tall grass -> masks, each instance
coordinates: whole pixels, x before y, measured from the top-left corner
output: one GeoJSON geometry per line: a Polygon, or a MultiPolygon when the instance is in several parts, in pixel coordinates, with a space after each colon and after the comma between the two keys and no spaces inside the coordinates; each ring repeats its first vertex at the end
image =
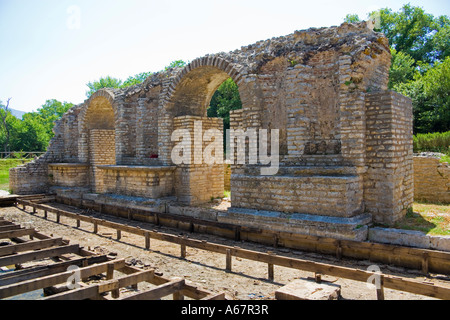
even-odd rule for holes
{"type": "Polygon", "coordinates": [[[450,131],[442,133],[438,133],[418,134],[413,137],[413,147],[415,153],[422,152],[438,152],[446,154],[448,156],[450,156],[450,131]]]}
{"type": "Polygon", "coordinates": [[[9,189],[9,169],[25,163],[31,160],[32,159],[0,159],[0,190],[3,190],[8,191],[9,189]]]}

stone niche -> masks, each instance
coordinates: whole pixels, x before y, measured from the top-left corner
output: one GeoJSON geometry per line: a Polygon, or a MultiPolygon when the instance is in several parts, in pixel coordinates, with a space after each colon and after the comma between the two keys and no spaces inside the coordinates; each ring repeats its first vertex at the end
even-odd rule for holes
{"type": "MultiPolygon", "coordinates": [[[[214,54],[195,59],[186,66],[154,74],[141,84],[122,89],[101,89],[81,104],[70,109],[54,127],[55,135],[46,154],[34,162],[11,170],[10,188],[17,194],[46,192],[51,188],[71,188],[82,186],[89,191],[79,193],[81,198],[96,194],[150,199],[165,211],[169,206],[162,204],[197,206],[223,196],[224,178],[224,163],[196,163],[211,141],[204,138],[205,133],[213,129],[223,132],[222,120],[207,117],[207,109],[214,92],[226,79],[231,78],[238,86],[242,109],[230,112],[230,128],[247,132],[267,130],[270,137],[278,130],[279,155],[276,174],[264,175],[261,169],[268,166],[249,152],[250,138],[246,142],[245,163],[233,162],[230,167],[231,206],[228,211],[211,214],[212,220],[306,234],[365,240],[371,222],[392,223],[401,219],[412,205],[414,192],[412,162],[412,105],[409,99],[387,89],[391,56],[388,42],[385,36],[370,29],[365,23],[353,24],[346,23],[335,27],[304,30],[252,44],[231,52],[214,54]],[[173,138],[180,129],[194,137],[197,132],[204,139],[190,141],[192,163],[173,163],[173,152],[180,141],[173,138]],[[83,173],[75,173],[82,165],[83,173]]],[[[263,145],[256,143],[257,155],[263,145]]],[[[271,151],[272,143],[270,138],[267,149],[271,151]]]]}

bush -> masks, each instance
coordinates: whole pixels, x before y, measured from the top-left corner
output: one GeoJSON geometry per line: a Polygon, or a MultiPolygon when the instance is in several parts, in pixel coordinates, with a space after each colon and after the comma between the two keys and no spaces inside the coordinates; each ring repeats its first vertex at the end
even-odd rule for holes
{"type": "Polygon", "coordinates": [[[422,152],[438,152],[443,153],[450,156],[450,131],[442,133],[438,133],[418,134],[413,137],[413,147],[415,153],[422,152]]]}

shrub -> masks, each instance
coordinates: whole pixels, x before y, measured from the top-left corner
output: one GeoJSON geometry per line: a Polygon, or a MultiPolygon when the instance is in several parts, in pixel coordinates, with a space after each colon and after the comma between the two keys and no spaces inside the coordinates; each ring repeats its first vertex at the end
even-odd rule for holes
{"type": "Polygon", "coordinates": [[[438,133],[418,134],[413,137],[413,147],[415,153],[422,152],[438,152],[443,153],[450,156],[450,131],[442,133],[438,133]]]}

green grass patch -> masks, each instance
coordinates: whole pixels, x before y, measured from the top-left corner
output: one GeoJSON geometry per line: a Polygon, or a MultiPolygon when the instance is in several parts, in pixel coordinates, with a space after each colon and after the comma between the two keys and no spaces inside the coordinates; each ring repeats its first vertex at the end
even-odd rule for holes
{"type": "Polygon", "coordinates": [[[450,205],[423,203],[414,202],[413,210],[408,212],[402,220],[396,223],[393,227],[399,229],[422,231],[423,232],[430,235],[441,235],[450,236],[450,205]]]}
{"type": "Polygon", "coordinates": [[[226,198],[230,198],[231,196],[231,191],[225,190],[224,193],[224,197],[226,198]]]}
{"type": "Polygon", "coordinates": [[[0,159],[0,190],[10,191],[9,190],[9,169],[25,163],[31,161],[30,159],[0,159]]]}
{"type": "Polygon", "coordinates": [[[440,162],[445,163],[449,163],[450,165],[450,155],[445,155],[441,157],[440,162]]]}

